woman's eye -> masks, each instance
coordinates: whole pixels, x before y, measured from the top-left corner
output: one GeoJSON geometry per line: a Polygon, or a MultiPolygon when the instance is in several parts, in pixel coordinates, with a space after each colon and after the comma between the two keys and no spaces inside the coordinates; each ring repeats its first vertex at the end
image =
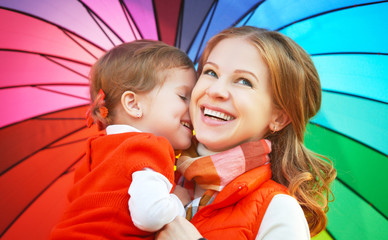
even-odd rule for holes
{"type": "Polygon", "coordinates": [[[238,83],[242,84],[243,85],[250,86],[248,87],[253,87],[252,83],[250,83],[252,82],[246,79],[241,79],[237,81],[239,82],[238,83]]]}
{"type": "Polygon", "coordinates": [[[206,70],[205,69],[204,74],[209,75],[215,77],[217,77],[217,74],[212,70],[206,70]]]}

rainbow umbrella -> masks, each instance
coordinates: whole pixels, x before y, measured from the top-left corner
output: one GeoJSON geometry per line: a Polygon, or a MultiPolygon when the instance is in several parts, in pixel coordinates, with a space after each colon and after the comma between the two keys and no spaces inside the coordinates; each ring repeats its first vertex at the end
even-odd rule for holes
{"type": "Polygon", "coordinates": [[[388,1],[324,0],[269,0],[265,1],[251,0],[238,1],[226,0],[43,0],[36,1],[18,0],[1,0],[0,6],[0,98],[1,103],[0,136],[2,155],[0,163],[0,191],[2,195],[0,202],[0,238],[5,239],[47,239],[50,230],[59,218],[66,204],[66,193],[71,185],[73,172],[83,154],[84,141],[90,136],[97,133],[96,128],[86,129],[84,117],[89,98],[87,77],[90,66],[107,50],[118,44],[136,39],[158,39],[185,50],[196,63],[208,39],[226,27],[233,26],[251,25],[279,31],[291,37],[311,54],[320,74],[323,88],[323,101],[321,110],[308,126],[306,144],[313,150],[329,157],[334,163],[338,171],[338,177],[333,186],[335,201],[330,204],[329,223],[326,231],[314,239],[388,239],[388,204],[384,203],[388,196],[385,185],[388,179],[385,173],[388,169],[388,119],[388,32],[385,26],[388,21],[388,1]]]}

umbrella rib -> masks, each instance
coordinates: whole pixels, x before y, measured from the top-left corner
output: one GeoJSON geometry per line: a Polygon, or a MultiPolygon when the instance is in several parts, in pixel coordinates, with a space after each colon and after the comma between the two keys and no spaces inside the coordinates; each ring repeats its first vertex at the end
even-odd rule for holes
{"type": "MultiPolygon", "coordinates": [[[[251,14],[250,19],[252,17],[254,12],[261,4],[265,2],[265,0],[262,1],[257,3],[253,6],[244,14],[236,21],[231,25],[234,26],[240,21],[245,18],[248,14],[251,14]]],[[[207,17],[212,9],[215,2],[219,2],[216,0],[214,0],[210,8],[209,8],[207,13],[206,13],[204,18],[203,18],[201,23],[195,33],[194,36],[197,36],[199,32],[207,17]]],[[[187,53],[188,51],[192,46],[194,44],[195,38],[191,40],[186,50],[187,53]]],[[[249,20],[248,18],[247,22],[249,20]]],[[[210,20],[209,23],[210,25],[210,20]]],[[[198,51],[197,54],[198,56],[198,51]]],[[[214,12],[213,13],[214,15],[214,12]]],[[[202,46],[202,43],[201,44],[202,46]]]]}
{"type": "Polygon", "coordinates": [[[89,101],[91,99],[83,97],[67,93],[54,90],[50,89],[47,89],[41,86],[32,85],[34,86],[32,87],[36,87],[38,89],[50,92],[56,93],[61,95],[68,96],[80,99],[89,101]]]}
{"type": "Polygon", "coordinates": [[[0,9],[3,9],[9,11],[14,12],[28,16],[36,19],[47,23],[51,25],[55,26],[62,30],[66,30],[66,31],[71,33],[75,35],[85,41],[99,49],[103,51],[105,51],[103,48],[97,45],[89,40],[66,28],[54,23],[42,18],[38,16],[33,15],[29,13],[18,10],[0,6],[0,9]]]}
{"type": "Polygon", "coordinates": [[[175,46],[179,48],[181,47],[182,30],[184,9],[184,2],[186,1],[181,1],[181,4],[179,12],[178,22],[176,32],[175,46]]]}
{"type": "Polygon", "coordinates": [[[377,212],[387,220],[388,220],[388,218],[383,212],[378,209],[364,197],[361,195],[356,191],[349,185],[343,181],[338,177],[335,179],[338,181],[350,190],[356,195],[360,198],[365,202],[377,212]]]}
{"type": "Polygon", "coordinates": [[[383,55],[388,56],[388,53],[376,52],[328,52],[326,53],[319,53],[311,54],[311,56],[316,56],[333,55],[348,55],[346,54],[353,55],[383,55]]]}
{"type": "MultiPolygon", "coordinates": [[[[80,139],[68,142],[61,144],[60,144],[53,146],[49,146],[45,149],[52,149],[65,146],[68,145],[80,142],[86,141],[89,138],[82,138],[84,139],[80,139]]],[[[61,119],[57,119],[55,120],[59,120],[61,119]]],[[[82,118],[81,120],[83,120],[82,118]]]]}
{"type": "Polygon", "coordinates": [[[95,18],[95,17],[99,19],[116,37],[123,43],[124,43],[124,41],[109,25],[97,14],[85,4],[82,0],[78,0],[83,6],[94,21],[100,29],[109,40],[112,44],[114,47],[115,45],[111,39],[103,29],[100,24],[99,24],[95,18]]]}
{"type": "Polygon", "coordinates": [[[382,0],[384,1],[379,1],[366,3],[360,4],[356,4],[349,6],[339,8],[326,11],[316,14],[310,16],[294,21],[291,23],[285,25],[275,30],[275,31],[279,31],[292,25],[309,19],[313,18],[330,13],[338,11],[340,11],[352,8],[360,7],[370,5],[378,4],[387,2],[387,0],[382,0]]]}
{"type": "MultiPolygon", "coordinates": [[[[385,154],[359,141],[341,133],[327,127],[314,123],[311,122],[309,123],[317,126],[328,130],[337,134],[345,137],[362,145],[379,153],[383,155],[385,155],[385,154]]],[[[387,216],[378,209],[373,205],[364,197],[358,193],[351,187],[343,181],[338,177],[336,179],[346,186],[346,187],[358,196],[364,201],[367,203],[374,209],[379,213],[386,219],[387,219],[387,216]]]]}
{"type": "Polygon", "coordinates": [[[50,58],[46,56],[44,56],[46,59],[66,69],[84,78],[88,79],[88,77],[74,70],[69,67],[65,66],[65,65],[58,62],[53,59],[50,58]]]}
{"type": "Polygon", "coordinates": [[[260,5],[264,3],[267,0],[263,0],[257,3],[253,6],[244,14],[231,25],[234,26],[236,25],[241,21],[249,14],[251,14],[244,24],[242,25],[246,26],[245,25],[250,19],[254,14],[254,13],[260,5]]]}
{"type": "Polygon", "coordinates": [[[384,156],[386,156],[386,154],[377,149],[374,148],[360,141],[342,133],[328,127],[320,125],[321,124],[314,123],[310,121],[309,123],[314,125],[325,129],[347,138],[364,146],[384,156]]]}
{"type": "MultiPolygon", "coordinates": [[[[243,19],[249,14],[251,14],[250,18],[252,17],[254,12],[261,4],[265,2],[265,0],[262,1],[257,3],[252,7],[236,21],[231,25],[234,26],[243,19]]],[[[212,2],[212,4],[208,11],[205,15],[205,17],[202,21],[202,23],[198,26],[202,26],[206,19],[206,17],[210,12],[212,8],[215,3],[216,0],[212,2]]],[[[195,40],[195,39],[196,38],[192,39],[186,50],[186,52],[191,48],[195,40]]],[[[200,31],[201,27],[199,27],[196,32],[194,36],[198,35],[199,31],[200,31]]]]}
{"type": "Polygon", "coordinates": [[[159,22],[157,21],[158,17],[157,18],[157,13],[155,5],[155,0],[152,0],[152,8],[154,12],[154,18],[156,26],[158,38],[158,40],[161,40],[161,35],[159,27],[159,22]]]}
{"type": "Polygon", "coordinates": [[[24,50],[12,49],[0,48],[0,51],[17,52],[29,54],[33,54],[42,56],[43,57],[49,57],[56,58],[68,61],[90,67],[92,65],[89,63],[87,63],[72,59],[54,55],[43,53],[30,51],[24,50]]]}
{"type": "MultiPolygon", "coordinates": [[[[214,6],[216,0],[213,0],[213,2],[207,12],[204,16],[204,17],[199,25],[199,26],[196,31],[194,35],[194,36],[197,36],[200,30],[202,25],[203,25],[206,20],[206,19],[213,7],[213,4],[214,6]]],[[[195,38],[195,37],[190,41],[190,42],[186,50],[187,53],[190,48],[191,50],[192,45],[194,44],[195,38]]],[[[182,23],[183,25],[183,22],[182,23]]]]}
{"type": "MultiPolygon", "coordinates": [[[[55,111],[48,113],[44,113],[40,115],[27,119],[22,120],[17,122],[14,122],[8,125],[0,127],[0,131],[1,130],[14,125],[27,121],[32,120],[44,120],[44,116],[48,114],[56,113],[64,110],[62,109],[60,110],[55,111]]],[[[66,109],[69,110],[75,108],[84,107],[89,105],[86,104],[82,104],[78,106],[74,106],[66,109]]],[[[65,118],[61,119],[61,118],[58,120],[67,120],[67,119],[71,120],[75,120],[75,118],[65,118]]],[[[0,177],[2,174],[3,173],[0,173],[0,177]]]]}
{"type": "Polygon", "coordinates": [[[84,153],[63,172],[57,177],[49,184],[37,195],[25,206],[22,210],[9,224],[0,235],[0,239],[12,226],[23,214],[44,192],[48,189],[60,178],[66,174],[72,172],[70,171],[69,171],[72,167],[84,157],[85,153],[84,153]]]}
{"type": "Polygon", "coordinates": [[[99,24],[93,16],[89,11],[88,9],[87,11],[88,13],[100,29],[107,38],[111,43],[114,47],[115,45],[111,39],[99,24]]]}
{"type": "Polygon", "coordinates": [[[335,239],[335,238],[331,232],[327,227],[326,225],[326,229],[325,229],[328,235],[333,239],[335,239]]]}
{"type": "Polygon", "coordinates": [[[81,44],[77,41],[70,35],[68,33],[66,30],[61,28],[62,32],[74,42],[85,51],[93,57],[93,58],[98,59],[96,56],[87,49],[81,44]]]}
{"type": "MultiPolygon", "coordinates": [[[[325,53],[311,54],[311,56],[316,56],[335,55],[381,55],[388,56],[388,53],[384,53],[366,52],[332,52],[330,53],[325,53]]],[[[326,92],[330,92],[339,94],[346,95],[354,97],[362,98],[368,100],[385,104],[387,104],[387,102],[382,101],[366,97],[358,95],[337,91],[325,89],[321,89],[326,92]]]]}
{"type": "MultiPolygon", "coordinates": [[[[0,90],[14,88],[30,87],[47,86],[89,86],[89,84],[75,83],[44,83],[40,84],[33,84],[17,85],[2,87],[0,87],[0,90]]],[[[85,101],[85,98],[81,98],[84,99],[85,101]]],[[[44,90],[46,90],[45,88],[44,90]]],[[[87,100],[89,100],[88,98],[87,100]]]]}
{"type": "Polygon", "coordinates": [[[82,127],[77,129],[57,139],[56,139],[48,144],[30,154],[18,161],[13,164],[6,169],[2,172],[0,173],[0,177],[12,169],[26,160],[40,151],[47,149],[52,145],[61,140],[79,131],[86,128],[86,126],[84,126],[82,127]]]}
{"type": "Polygon", "coordinates": [[[128,18],[128,16],[129,16],[137,31],[140,35],[141,39],[143,39],[143,35],[139,28],[138,27],[128,8],[123,1],[124,0],[119,0],[121,7],[123,11],[125,17],[132,32],[132,33],[136,40],[137,40],[137,37],[133,29],[133,27],[128,18]]]}
{"type": "Polygon", "coordinates": [[[174,45],[175,47],[177,43],[178,33],[181,35],[181,33],[182,27],[180,23],[183,18],[183,12],[184,0],[181,0],[180,3],[179,9],[178,24],[176,26],[176,35],[174,45]]]}
{"type": "Polygon", "coordinates": [[[33,119],[45,121],[46,120],[51,120],[49,121],[56,120],[83,120],[86,118],[81,118],[77,117],[79,118],[76,117],[70,118],[71,117],[67,118],[67,117],[60,118],[46,117],[48,118],[41,117],[37,117],[33,119]]]}
{"type": "MultiPolygon", "coordinates": [[[[246,26],[247,22],[251,19],[254,14],[256,10],[255,8],[255,10],[251,12],[249,18],[248,16],[247,20],[241,25],[246,26]]],[[[233,25],[235,25],[239,22],[235,21],[237,22],[233,25]]]]}
{"type": "Polygon", "coordinates": [[[218,4],[218,0],[216,0],[214,3],[214,5],[212,7],[213,10],[210,17],[209,21],[207,25],[204,33],[199,46],[198,49],[198,50],[194,59],[194,62],[198,62],[198,59],[201,49],[203,43],[205,38],[211,22],[215,12],[218,4]]]}
{"type": "Polygon", "coordinates": [[[359,95],[349,93],[338,91],[326,89],[322,89],[322,91],[332,93],[343,95],[359,98],[375,102],[386,104],[388,104],[387,102],[382,101],[366,97],[359,95]]]}
{"type": "Polygon", "coordinates": [[[32,85],[25,85],[13,86],[1,87],[0,90],[4,89],[15,88],[27,87],[31,87],[42,90],[55,93],[66,96],[70,96],[71,97],[89,101],[91,99],[67,93],[54,90],[45,88],[42,86],[90,86],[87,84],[34,84],[32,85]]]}

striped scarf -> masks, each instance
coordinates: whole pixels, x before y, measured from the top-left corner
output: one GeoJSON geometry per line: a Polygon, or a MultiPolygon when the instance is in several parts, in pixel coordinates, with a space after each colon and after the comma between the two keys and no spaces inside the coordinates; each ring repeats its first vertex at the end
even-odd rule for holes
{"type": "MultiPolygon", "coordinates": [[[[200,199],[195,199],[187,208],[187,213],[186,217],[189,221],[195,214],[195,213],[205,206],[212,203],[218,193],[229,183],[237,177],[250,170],[266,164],[270,162],[268,154],[271,152],[271,143],[267,140],[263,139],[258,141],[245,143],[226,151],[207,156],[199,157],[196,151],[195,146],[182,154],[177,162],[177,171],[181,173],[184,176],[185,180],[193,181],[206,191],[200,199]]],[[[197,149],[201,154],[201,147],[204,151],[204,146],[199,144],[197,149]]],[[[186,184],[185,187],[190,186],[190,184],[186,184]]],[[[192,189],[195,186],[191,185],[192,189]]]]}

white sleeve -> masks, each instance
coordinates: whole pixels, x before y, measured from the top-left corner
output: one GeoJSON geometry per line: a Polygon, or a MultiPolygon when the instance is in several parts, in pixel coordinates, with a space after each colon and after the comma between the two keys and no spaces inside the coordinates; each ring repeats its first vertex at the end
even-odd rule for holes
{"type": "Polygon", "coordinates": [[[271,201],[263,218],[256,240],[276,240],[280,239],[295,240],[306,240],[310,239],[310,234],[308,225],[302,209],[298,203],[296,199],[288,195],[283,194],[279,194],[274,196],[274,197],[271,201]]]}
{"type": "Polygon", "coordinates": [[[176,195],[170,193],[173,185],[168,180],[165,176],[148,168],[132,173],[132,182],[128,191],[130,198],[128,204],[132,220],[135,226],[142,230],[152,232],[158,231],[160,229],[166,224],[174,220],[177,215],[185,216],[185,211],[184,207],[179,199],[176,195]]]}

